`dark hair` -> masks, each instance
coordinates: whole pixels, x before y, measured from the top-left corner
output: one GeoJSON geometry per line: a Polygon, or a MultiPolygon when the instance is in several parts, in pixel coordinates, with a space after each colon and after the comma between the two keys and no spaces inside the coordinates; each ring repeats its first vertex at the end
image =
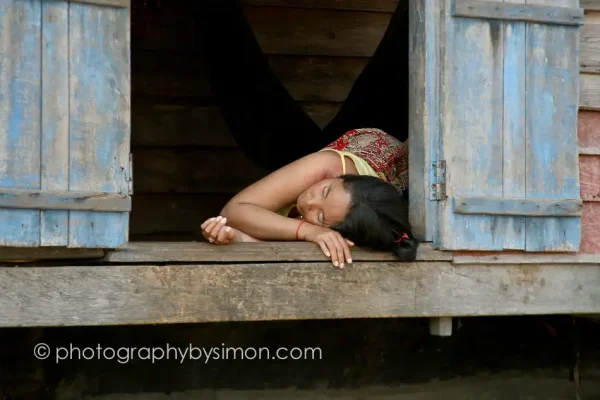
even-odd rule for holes
{"type": "Polygon", "coordinates": [[[403,261],[411,261],[415,259],[418,245],[410,230],[410,225],[408,221],[408,207],[401,191],[386,181],[372,176],[348,175],[339,176],[343,181],[344,187],[350,192],[351,202],[348,212],[344,220],[332,228],[357,245],[371,248],[375,250],[392,251],[403,261]],[[399,240],[404,233],[409,237],[399,240]]]}

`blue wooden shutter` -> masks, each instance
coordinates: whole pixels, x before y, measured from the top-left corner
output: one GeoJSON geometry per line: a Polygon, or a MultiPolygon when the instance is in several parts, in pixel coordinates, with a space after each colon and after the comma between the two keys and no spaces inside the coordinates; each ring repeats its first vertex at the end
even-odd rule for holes
{"type": "MultiPolygon", "coordinates": [[[[113,248],[126,244],[128,236],[129,212],[131,208],[129,14],[128,8],[98,5],[101,1],[2,0],[0,4],[0,245],[25,247],[50,246],[92,248],[113,248]]],[[[115,5],[117,0],[106,1],[115,5]]]]}
{"type": "Polygon", "coordinates": [[[579,27],[583,20],[583,12],[577,0],[523,0],[503,1],[443,0],[440,12],[438,77],[439,81],[439,128],[432,148],[431,201],[437,202],[436,230],[434,241],[440,248],[455,250],[494,250],[513,249],[529,251],[578,251],[580,241],[580,218],[582,207],[580,196],[578,162],[577,117],[579,98],[579,27]]]}

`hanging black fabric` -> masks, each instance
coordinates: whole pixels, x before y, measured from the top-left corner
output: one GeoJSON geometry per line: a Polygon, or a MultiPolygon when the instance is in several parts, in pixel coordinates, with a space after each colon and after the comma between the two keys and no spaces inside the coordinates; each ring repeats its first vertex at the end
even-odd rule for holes
{"type": "Polygon", "coordinates": [[[301,106],[288,92],[270,66],[246,20],[239,0],[200,0],[194,5],[211,86],[211,90],[232,135],[243,152],[258,166],[274,170],[305,155],[318,150],[352,128],[375,127],[383,130],[403,141],[408,137],[408,16],[406,2],[401,1],[381,42],[374,55],[358,78],[336,117],[322,130],[305,112],[301,106]]]}

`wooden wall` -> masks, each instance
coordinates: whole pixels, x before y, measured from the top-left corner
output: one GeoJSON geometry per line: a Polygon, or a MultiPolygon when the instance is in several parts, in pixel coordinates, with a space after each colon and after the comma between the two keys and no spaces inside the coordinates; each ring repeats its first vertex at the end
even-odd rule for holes
{"type": "MultiPolygon", "coordinates": [[[[199,227],[205,219],[216,215],[232,194],[269,172],[255,167],[238,149],[213,103],[199,52],[200,43],[193,20],[185,10],[190,0],[133,0],[132,55],[132,148],[134,163],[134,192],[131,219],[131,240],[183,240],[201,236],[199,227]]],[[[323,126],[333,117],[383,36],[399,0],[285,0],[244,0],[245,13],[270,63],[292,95],[299,101],[318,124],[323,126]]]]}
{"type": "MultiPolygon", "coordinates": [[[[133,0],[134,12],[139,13],[143,3],[157,4],[148,8],[144,18],[134,18],[132,33],[132,149],[134,156],[134,185],[133,210],[131,216],[131,239],[189,239],[200,236],[199,227],[203,220],[218,213],[223,204],[237,191],[268,172],[254,167],[236,146],[212,101],[199,52],[200,42],[195,33],[194,21],[186,10],[188,0],[155,1],[147,0],[133,0]]],[[[320,125],[326,124],[333,116],[381,39],[399,0],[244,0],[246,15],[266,55],[286,87],[320,125]]],[[[581,5],[586,8],[585,24],[581,30],[581,108],[579,124],[581,171],[582,195],[585,201],[583,224],[582,253],[600,253],[600,0],[582,0],[581,5]]]]}
{"type": "Polygon", "coordinates": [[[584,208],[582,220],[582,234],[581,253],[600,253],[600,0],[582,0],[581,5],[586,8],[585,23],[581,30],[580,52],[581,64],[581,109],[579,115],[578,130],[580,145],[580,166],[581,194],[584,201],[584,208]]]}

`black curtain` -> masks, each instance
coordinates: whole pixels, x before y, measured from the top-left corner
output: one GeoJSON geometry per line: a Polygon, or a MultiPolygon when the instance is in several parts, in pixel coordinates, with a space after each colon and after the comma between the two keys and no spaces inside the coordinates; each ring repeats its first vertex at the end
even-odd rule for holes
{"type": "Polygon", "coordinates": [[[404,142],[408,137],[408,11],[407,0],[400,1],[383,38],[369,62],[357,79],[336,117],[322,130],[304,111],[301,106],[287,91],[271,68],[246,20],[239,0],[198,0],[194,6],[212,92],[232,135],[244,153],[258,166],[273,170],[312,152],[317,151],[349,130],[364,127],[380,128],[404,142]]]}

